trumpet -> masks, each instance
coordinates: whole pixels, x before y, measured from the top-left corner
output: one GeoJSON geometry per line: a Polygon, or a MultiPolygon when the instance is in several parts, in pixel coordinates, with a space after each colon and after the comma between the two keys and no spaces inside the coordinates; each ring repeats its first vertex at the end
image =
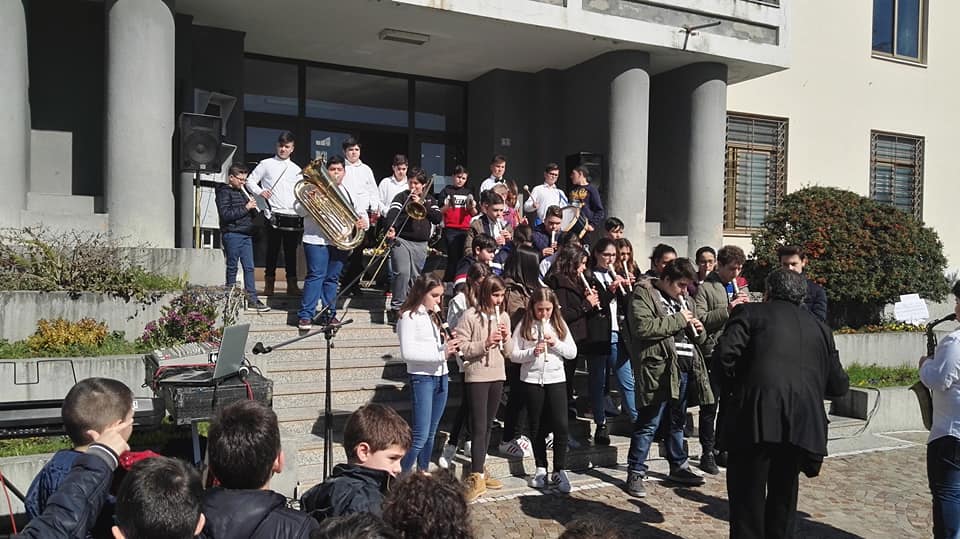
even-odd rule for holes
{"type": "MultiPolygon", "coordinates": [[[[405,207],[405,211],[408,217],[415,220],[424,220],[427,216],[427,208],[423,202],[414,202],[409,200],[409,195],[405,207]]],[[[420,199],[426,201],[429,192],[436,176],[434,173],[421,192],[420,199]]]]}

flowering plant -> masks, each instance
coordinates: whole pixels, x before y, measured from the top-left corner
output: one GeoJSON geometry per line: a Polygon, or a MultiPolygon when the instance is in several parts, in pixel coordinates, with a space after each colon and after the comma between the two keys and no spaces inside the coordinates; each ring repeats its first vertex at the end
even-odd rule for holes
{"type": "Polygon", "coordinates": [[[147,324],[139,341],[153,349],[166,347],[187,342],[220,342],[223,327],[235,323],[243,296],[237,288],[190,288],[179,296],[173,299],[169,305],[162,308],[162,317],[147,324]]]}

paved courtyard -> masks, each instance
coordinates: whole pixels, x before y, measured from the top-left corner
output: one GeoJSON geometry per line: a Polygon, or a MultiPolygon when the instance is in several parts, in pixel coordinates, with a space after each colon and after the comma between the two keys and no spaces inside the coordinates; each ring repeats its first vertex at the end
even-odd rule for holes
{"type": "MultiPolygon", "coordinates": [[[[471,505],[475,533],[478,538],[501,538],[556,537],[570,520],[580,518],[602,519],[626,531],[628,537],[672,538],[676,537],[711,538],[727,536],[728,514],[724,477],[709,478],[705,486],[697,489],[677,487],[661,481],[666,470],[661,465],[647,483],[648,496],[643,499],[631,498],[620,489],[626,472],[622,469],[595,469],[575,477],[574,490],[570,495],[532,493],[518,484],[501,498],[471,505]]],[[[797,536],[805,538],[887,538],[930,537],[932,533],[929,496],[925,476],[925,433],[884,434],[870,447],[837,454],[825,461],[821,475],[812,479],[801,477],[799,499],[800,517],[797,536]]]]}

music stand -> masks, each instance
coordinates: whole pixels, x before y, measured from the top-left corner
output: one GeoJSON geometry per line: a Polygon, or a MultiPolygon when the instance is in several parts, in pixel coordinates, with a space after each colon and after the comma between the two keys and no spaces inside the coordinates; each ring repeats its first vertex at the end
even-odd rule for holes
{"type": "Polygon", "coordinates": [[[333,457],[332,439],[333,435],[333,416],[331,392],[331,373],[332,367],[331,358],[332,342],[341,327],[353,323],[352,318],[336,324],[325,324],[320,328],[297,337],[271,346],[264,346],[262,342],[257,342],[251,351],[256,355],[265,354],[323,332],[326,343],[325,384],[324,418],[323,480],[326,480],[330,473],[333,457]]]}

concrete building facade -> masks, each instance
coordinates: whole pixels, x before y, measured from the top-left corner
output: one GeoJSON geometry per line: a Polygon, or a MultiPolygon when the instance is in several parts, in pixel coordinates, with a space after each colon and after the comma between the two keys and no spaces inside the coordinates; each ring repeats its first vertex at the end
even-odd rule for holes
{"type": "Polygon", "coordinates": [[[640,255],[662,239],[675,244],[682,253],[723,240],[723,177],[728,86],[785,69],[789,60],[792,2],[776,0],[411,0],[345,2],[289,0],[282,7],[255,0],[48,0],[5,4],[2,62],[10,76],[0,84],[0,97],[14,109],[0,130],[0,146],[14,174],[5,176],[4,217],[10,225],[63,221],[162,247],[188,246],[183,222],[194,206],[180,173],[176,118],[182,112],[220,114],[201,97],[212,93],[235,97],[237,104],[225,120],[224,141],[238,146],[234,161],[253,162],[270,154],[278,130],[289,129],[298,136],[295,160],[301,162],[338,150],[342,137],[360,133],[365,160],[380,178],[389,174],[389,157],[404,152],[430,172],[446,177],[457,163],[468,166],[474,186],[486,176],[489,158],[498,153],[508,156],[508,178],[531,187],[541,182],[543,165],[590,154],[598,165],[595,179],[610,213],[623,219],[640,255]]]}
{"type": "MultiPolygon", "coordinates": [[[[842,188],[892,204],[916,215],[940,234],[951,269],[960,268],[960,245],[954,213],[958,191],[952,155],[955,149],[954,120],[960,121],[960,110],[951,105],[960,75],[953,52],[951,21],[960,14],[960,3],[925,0],[863,0],[831,3],[829,18],[824,16],[818,2],[795,2],[791,19],[792,47],[790,69],[731,85],[726,96],[732,126],[745,120],[761,126],[776,124],[783,129],[785,167],[782,173],[786,193],[814,184],[842,188]]],[[[726,240],[749,246],[749,235],[727,227],[726,240]]],[[[728,143],[728,155],[736,151],[737,143],[728,143]]]]}

